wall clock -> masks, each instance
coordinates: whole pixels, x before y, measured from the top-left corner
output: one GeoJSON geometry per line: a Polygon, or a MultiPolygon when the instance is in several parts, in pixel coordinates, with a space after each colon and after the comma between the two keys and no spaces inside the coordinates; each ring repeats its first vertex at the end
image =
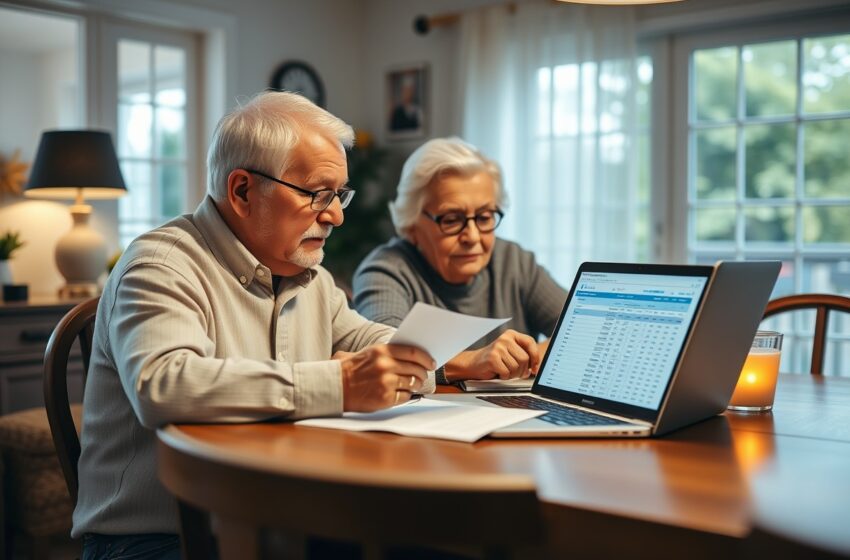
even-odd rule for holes
{"type": "Polygon", "coordinates": [[[273,74],[270,85],[274,90],[282,90],[300,93],[312,101],[317,105],[324,108],[326,100],[324,86],[317,72],[309,65],[300,61],[287,61],[280,65],[273,74]]]}

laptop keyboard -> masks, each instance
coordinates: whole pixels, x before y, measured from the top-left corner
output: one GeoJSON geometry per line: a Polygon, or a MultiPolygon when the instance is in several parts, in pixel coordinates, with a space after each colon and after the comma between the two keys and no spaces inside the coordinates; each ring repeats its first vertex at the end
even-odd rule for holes
{"type": "Polygon", "coordinates": [[[477,398],[503,407],[538,410],[544,410],[548,412],[537,419],[559,426],[585,426],[608,425],[631,425],[625,422],[576,409],[559,405],[555,403],[525,395],[514,395],[510,396],[478,396],[477,398]]]}

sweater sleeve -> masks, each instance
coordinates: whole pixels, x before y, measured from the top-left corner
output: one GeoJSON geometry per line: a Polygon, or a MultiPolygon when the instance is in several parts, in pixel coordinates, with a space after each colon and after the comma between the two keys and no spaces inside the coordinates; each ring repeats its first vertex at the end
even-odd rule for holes
{"type": "Polygon", "coordinates": [[[529,324],[537,335],[542,335],[548,338],[552,334],[568,294],[566,290],[556,282],[545,268],[537,263],[533,253],[526,253],[527,261],[522,269],[526,271],[526,276],[524,304],[529,324]]]}
{"type": "Polygon", "coordinates": [[[415,303],[414,299],[404,283],[400,274],[391,267],[385,264],[367,259],[356,272],[353,280],[354,300],[355,309],[362,315],[370,320],[394,327],[398,327],[415,303]]]}

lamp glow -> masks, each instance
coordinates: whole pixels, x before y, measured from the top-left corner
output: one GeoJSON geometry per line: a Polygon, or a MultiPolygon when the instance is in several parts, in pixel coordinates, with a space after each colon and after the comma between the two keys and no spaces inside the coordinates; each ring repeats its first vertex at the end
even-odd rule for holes
{"type": "Polygon", "coordinates": [[[126,189],[109,132],[89,130],[64,130],[60,131],[47,131],[42,134],[32,171],[24,195],[34,198],[61,199],[75,199],[70,209],[73,221],[72,229],[58,241],[55,254],[56,265],[66,280],[66,285],[60,289],[60,297],[76,298],[96,295],[99,291],[98,278],[106,269],[107,258],[105,241],[101,235],[88,224],[93,208],[84,203],[84,198],[97,199],[115,198],[126,193],[126,189]]]}

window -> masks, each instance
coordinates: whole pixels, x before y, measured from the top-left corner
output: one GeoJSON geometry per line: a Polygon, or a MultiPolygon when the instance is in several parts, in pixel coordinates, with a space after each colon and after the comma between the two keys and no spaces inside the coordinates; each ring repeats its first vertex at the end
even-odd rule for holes
{"type": "Polygon", "coordinates": [[[119,200],[118,213],[120,244],[124,248],[137,236],[188,210],[197,174],[192,162],[197,162],[194,137],[196,105],[193,94],[194,74],[196,65],[193,35],[135,26],[131,28],[112,24],[107,30],[109,56],[115,58],[107,66],[114,69],[116,76],[108,81],[113,84],[104,94],[104,100],[114,100],[113,113],[105,118],[113,122],[116,133],[116,147],[123,174],[128,188],[128,194],[119,200]]]}
{"type": "Polygon", "coordinates": [[[535,140],[530,150],[532,164],[527,169],[527,184],[535,186],[527,191],[536,193],[532,200],[523,199],[517,192],[512,204],[525,206],[521,215],[534,220],[517,230],[516,238],[535,253],[537,257],[563,285],[570,285],[578,265],[584,260],[598,260],[601,253],[611,260],[649,260],[649,93],[652,77],[652,62],[648,56],[635,60],[613,59],[542,67],[537,70],[535,140]]]}
{"type": "MultiPolygon", "coordinates": [[[[850,133],[850,33],[795,36],[712,45],[691,50],[688,94],[687,251],[693,262],[713,262],[718,259],[780,259],[784,264],[773,297],[802,292],[850,293],[850,160],[847,156],[850,133]]],[[[783,370],[807,371],[814,314],[799,313],[774,319],[769,325],[786,334],[783,370]]],[[[839,315],[832,321],[825,370],[850,376],[850,320],[839,315]]]]}

